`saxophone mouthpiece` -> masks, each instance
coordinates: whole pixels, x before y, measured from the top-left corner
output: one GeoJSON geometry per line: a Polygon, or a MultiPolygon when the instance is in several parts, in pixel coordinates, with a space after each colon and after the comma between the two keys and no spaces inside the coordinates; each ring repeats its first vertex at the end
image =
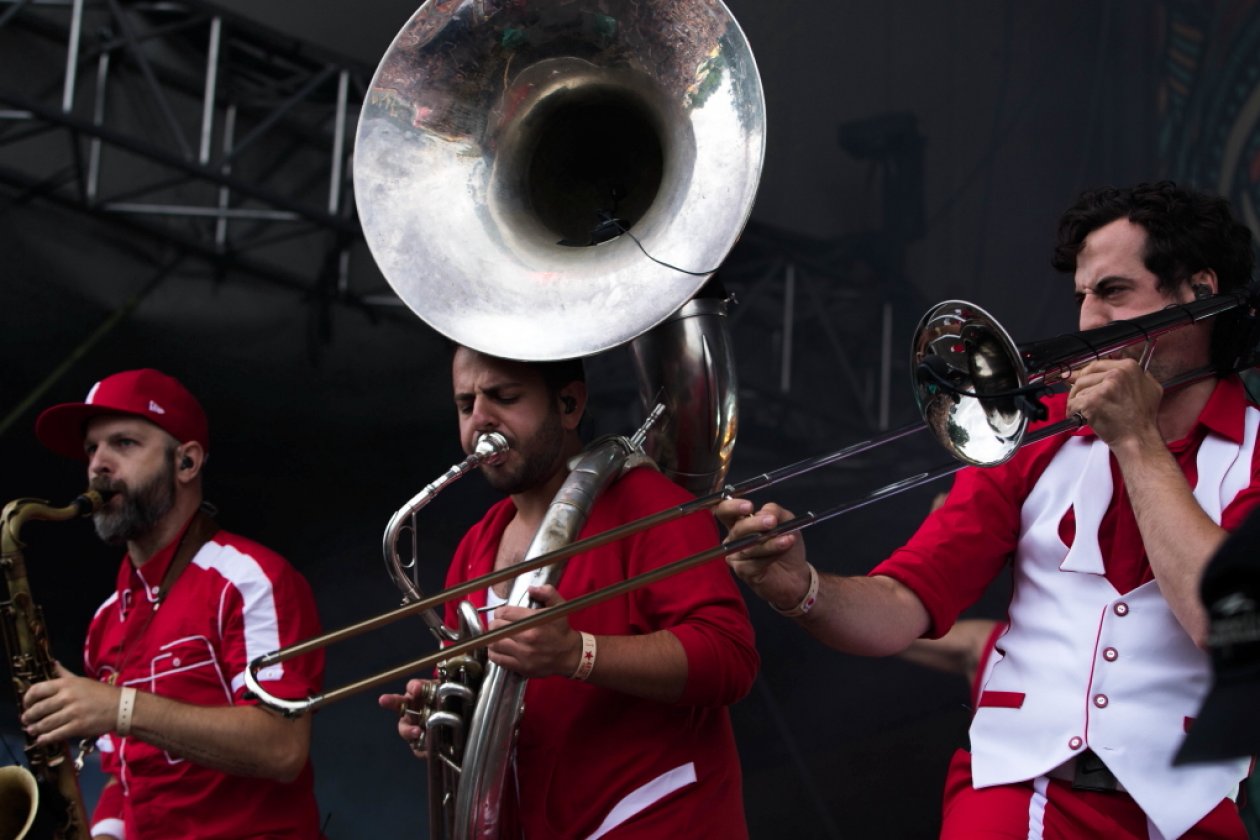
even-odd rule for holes
{"type": "Polygon", "coordinates": [[[92,488],[76,498],[73,503],[78,507],[80,516],[88,516],[95,512],[117,494],[117,490],[92,488]]]}

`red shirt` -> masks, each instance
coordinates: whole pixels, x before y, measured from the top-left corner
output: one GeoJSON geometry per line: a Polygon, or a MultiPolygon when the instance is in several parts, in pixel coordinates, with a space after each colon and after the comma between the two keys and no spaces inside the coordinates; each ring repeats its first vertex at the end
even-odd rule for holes
{"type": "MultiPolygon", "coordinates": [[[[251,659],[318,634],[319,629],[313,596],[305,579],[279,555],[245,538],[220,530],[199,550],[172,585],[159,610],[154,608],[159,587],[175,553],[178,538],[136,570],[127,556],[120,566],[116,591],[100,606],[89,628],[85,650],[86,673],[96,678],[205,707],[248,704],[242,675],[251,659]]],[[[176,757],[136,738],[107,734],[99,738],[103,770],[118,779],[102,796],[93,815],[93,825],[125,830],[126,840],[190,838],[319,838],[310,762],[292,784],[230,775],[176,757]]],[[[319,654],[301,657],[260,673],[260,682],[279,696],[298,697],[319,692],[324,658],[319,654]]]]}
{"type": "MultiPolygon", "coordinates": [[[[1010,461],[997,467],[964,469],[958,473],[946,503],[930,515],[911,539],[869,574],[891,576],[912,589],[928,610],[932,620],[931,637],[943,636],[964,609],[976,601],[1006,564],[1019,541],[1022,503],[1067,437],[1060,436],[1021,448],[1010,461]]],[[[1111,463],[1114,492],[1099,528],[1099,547],[1105,560],[1106,577],[1123,594],[1154,578],[1118,465],[1112,456],[1111,463]]],[[[1210,431],[1236,443],[1243,440],[1243,414],[1249,400],[1240,378],[1231,375],[1219,381],[1188,435],[1168,445],[1192,489],[1197,481],[1196,453],[1210,431]]],[[[1221,527],[1233,531],[1260,502],[1260,464],[1253,456],[1252,483],[1222,511],[1221,527]]],[[[1066,395],[1057,395],[1047,400],[1050,416],[1046,423],[1061,420],[1065,413],[1066,395]]],[[[1071,547],[1076,524],[1070,511],[1059,526],[1065,545],[1071,547]]],[[[1093,436],[1086,426],[1072,434],[1093,436]]]]}
{"type": "MultiPolygon", "coordinates": [[[[521,803],[520,823],[525,839],[585,838],[597,829],[618,803],[646,783],[690,762],[697,780],[654,803],[605,835],[609,839],[682,837],[730,840],[747,836],[742,800],[740,766],[726,706],[750,690],[759,662],[745,605],[723,560],[717,559],[675,576],[569,615],[571,627],[598,635],[637,635],[667,629],[677,637],[687,654],[688,677],[683,696],[675,705],[650,701],[558,676],[528,680],[517,745],[516,778],[521,803]]],[[[557,590],[567,600],[717,545],[713,517],[701,512],[570,559],[557,590]]],[[[588,536],[682,503],[691,497],[653,469],[635,469],[612,485],[597,501],[580,536],[588,536]]],[[[447,578],[450,586],[492,570],[502,532],[516,512],[510,498],[492,507],[462,540],[447,578]]],[[[486,604],[484,589],[468,598],[478,606],[486,604]]],[[[446,621],[454,624],[456,604],[449,604],[446,621]]],[[[512,808],[505,802],[505,820],[512,808]]]]}

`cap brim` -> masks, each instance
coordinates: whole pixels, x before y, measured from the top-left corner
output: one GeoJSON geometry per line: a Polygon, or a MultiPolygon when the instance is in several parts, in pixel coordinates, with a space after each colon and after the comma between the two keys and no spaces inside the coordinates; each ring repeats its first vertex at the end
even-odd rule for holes
{"type": "Polygon", "coordinates": [[[66,403],[53,406],[42,412],[36,419],[35,428],[36,437],[44,445],[58,455],[77,460],[86,460],[86,454],[84,450],[84,435],[87,422],[94,417],[108,414],[117,415],[129,413],[111,408],[83,403],[66,403]]]}
{"type": "Polygon", "coordinates": [[[1174,765],[1198,762],[1207,762],[1248,756],[1260,753],[1260,674],[1249,673],[1224,680],[1217,680],[1193,723],[1185,740],[1173,760],[1174,765]]]}

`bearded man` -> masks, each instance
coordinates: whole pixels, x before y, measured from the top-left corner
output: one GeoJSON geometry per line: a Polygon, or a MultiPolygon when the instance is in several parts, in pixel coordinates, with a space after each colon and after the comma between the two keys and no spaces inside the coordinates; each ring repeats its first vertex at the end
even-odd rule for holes
{"type": "MultiPolygon", "coordinates": [[[[244,671],[252,658],[319,633],[313,596],[305,579],[276,552],[219,528],[203,505],[202,477],[208,451],[208,422],[200,403],[179,381],[153,369],[116,373],[93,386],[84,402],[51,406],[36,419],[36,437],[56,453],[87,462],[90,485],[110,498],[93,518],[97,533],[106,543],[126,547],[115,588],[92,619],[85,648],[85,677],[58,666],[57,678],[34,684],[24,696],[23,726],[39,745],[76,738],[96,738],[109,779],[92,816],[92,838],[316,838],[320,836],[309,754],[310,716],[288,721],[245,696],[244,671]]],[[[304,696],[319,692],[324,664],[318,653],[266,669],[258,676],[273,692],[304,696]]]]}
{"type": "MultiPolygon", "coordinates": [[[[503,807],[503,837],[633,839],[680,837],[736,840],[747,837],[739,762],[727,707],[749,691],[759,663],[746,607],[725,564],[715,561],[495,642],[489,648],[489,660],[529,679],[503,807]]],[[[480,467],[491,486],[506,494],[462,539],[449,570],[449,587],[521,561],[583,446],[577,431],[587,402],[581,361],[528,363],[495,358],[461,346],[453,356],[452,373],[461,444],[470,453],[480,435],[496,431],[511,445],[502,461],[480,467]]],[[[531,599],[547,608],[717,545],[713,518],[702,512],[570,558],[558,585],[530,588],[531,599]]],[[[687,492],[650,467],[636,467],[612,483],[595,501],[579,539],[686,502],[687,492]]],[[[534,610],[506,604],[510,584],[506,582],[469,595],[473,605],[494,610],[491,628],[526,617],[534,610]]],[[[381,696],[380,705],[394,713],[411,708],[424,685],[416,679],[402,693],[381,696]]],[[[406,714],[398,721],[399,736],[413,745],[421,738],[421,727],[406,714]]],[[[448,603],[446,622],[455,625],[457,606],[448,603]]]]}

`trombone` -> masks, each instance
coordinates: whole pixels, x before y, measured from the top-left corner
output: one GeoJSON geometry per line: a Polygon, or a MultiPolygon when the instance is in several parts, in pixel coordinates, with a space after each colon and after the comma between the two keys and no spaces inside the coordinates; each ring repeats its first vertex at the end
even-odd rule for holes
{"type": "MultiPolygon", "coordinates": [[[[250,662],[244,678],[251,693],[265,705],[292,717],[370,689],[396,682],[503,638],[708,562],[828,520],[959,471],[966,466],[995,466],[1008,460],[1019,448],[1082,427],[1086,421],[1079,414],[1029,432],[1029,423],[1045,414],[1038,398],[1082,366],[1129,347],[1144,344],[1143,366],[1149,362],[1156,338],[1169,332],[1194,326],[1229,313],[1244,319],[1250,340],[1255,329],[1255,301],[1248,292],[1232,292],[1174,305],[1147,315],[1024,345],[1016,345],[998,322],[980,307],[966,301],[946,301],[928,310],[915,332],[912,349],[912,382],[922,421],[830,453],[804,460],[727,486],[720,490],[482,576],[366,620],[262,656],[250,662]],[[725,499],[741,497],[925,430],[930,430],[955,460],[939,467],[904,478],[826,510],[805,513],[765,531],[713,547],[495,629],[461,639],[429,655],[348,684],[301,699],[276,698],[261,688],[256,679],[260,670],[437,607],[475,591],[693,513],[712,508],[725,499]]],[[[1180,387],[1219,373],[1217,367],[1207,366],[1180,374],[1162,384],[1165,389],[1180,387]]],[[[1229,370],[1239,369],[1251,362],[1252,341],[1247,340],[1229,370]]]]}

